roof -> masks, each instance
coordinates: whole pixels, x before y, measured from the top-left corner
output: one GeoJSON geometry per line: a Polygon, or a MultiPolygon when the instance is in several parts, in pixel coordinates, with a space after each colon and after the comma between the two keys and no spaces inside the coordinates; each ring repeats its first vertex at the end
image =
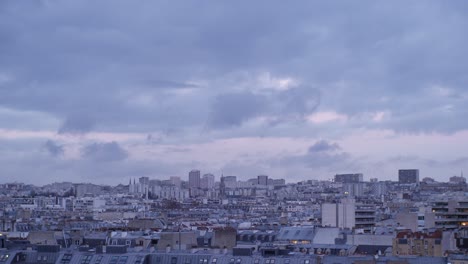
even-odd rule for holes
{"type": "Polygon", "coordinates": [[[314,239],[315,233],[315,228],[313,227],[283,227],[281,229],[276,237],[276,240],[279,241],[302,240],[311,241],[314,239]]]}
{"type": "Polygon", "coordinates": [[[443,232],[441,230],[427,231],[423,231],[413,232],[410,230],[403,230],[405,231],[400,231],[396,236],[396,238],[404,238],[423,239],[431,238],[436,239],[442,239],[443,232]]]}
{"type": "Polygon", "coordinates": [[[338,228],[316,228],[315,233],[316,231],[313,241],[314,244],[335,244],[335,239],[339,237],[340,233],[340,229],[338,228]]]}

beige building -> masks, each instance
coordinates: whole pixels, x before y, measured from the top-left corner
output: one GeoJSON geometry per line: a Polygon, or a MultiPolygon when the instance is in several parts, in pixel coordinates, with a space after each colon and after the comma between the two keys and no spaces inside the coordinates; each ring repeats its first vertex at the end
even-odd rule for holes
{"type": "Polygon", "coordinates": [[[396,237],[393,240],[393,255],[400,256],[408,255],[421,256],[428,256],[439,257],[443,256],[442,243],[443,233],[441,230],[418,232],[413,232],[410,230],[406,230],[398,233],[396,237]]]}

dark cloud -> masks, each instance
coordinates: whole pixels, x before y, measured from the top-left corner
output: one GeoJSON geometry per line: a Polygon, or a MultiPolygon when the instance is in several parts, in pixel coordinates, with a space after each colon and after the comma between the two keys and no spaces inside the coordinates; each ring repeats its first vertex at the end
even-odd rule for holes
{"type": "MultiPolygon", "coordinates": [[[[276,105],[279,122],[300,118],[314,111],[319,106],[351,115],[384,110],[392,112],[391,120],[378,125],[400,131],[439,131],[452,132],[467,128],[467,123],[458,121],[467,114],[463,106],[467,104],[465,64],[468,58],[464,48],[468,43],[468,37],[464,34],[468,20],[459,4],[431,1],[425,3],[396,1],[382,5],[367,1],[354,5],[314,2],[302,1],[284,4],[266,2],[254,3],[242,2],[199,5],[196,1],[182,4],[157,1],[132,5],[122,1],[95,3],[90,1],[74,2],[48,1],[6,1],[1,7],[0,32],[2,39],[0,46],[0,73],[6,73],[12,78],[6,83],[0,83],[0,105],[14,109],[44,112],[66,120],[60,131],[81,131],[70,118],[79,108],[99,123],[93,125],[85,124],[85,129],[149,131],[172,127],[194,131],[208,121],[213,128],[238,126],[259,112],[246,102],[246,109],[236,114],[228,106],[225,114],[212,113],[213,98],[220,94],[236,94],[235,86],[210,87],[209,80],[225,77],[232,73],[267,71],[274,75],[290,76],[320,88],[321,95],[310,93],[311,89],[292,89],[271,98],[271,104],[276,105]],[[432,84],[451,87],[458,96],[443,99],[425,92],[432,84]],[[431,115],[446,104],[454,105],[453,113],[431,115]],[[175,90],[197,88],[197,92],[183,98],[175,90]],[[187,7],[198,11],[188,15],[179,11],[187,7]],[[253,11],[266,5],[270,8],[261,14],[253,11]],[[138,20],[131,16],[132,12],[140,14],[138,20]],[[428,99],[417,103],[420,97],[428,99]],[[430,121],[433,116],[440,122],[430,121]]],[[[214,101],[237,103],[236,99],[220,97],[214,101]]],[[[360,126],[375,127],[371,122],[360,126]]]]}
{"type": "MultiPolygon", "coordinates": [[[[3,129],[45,130],[56,131],[60,134],[82,134],[90,131],[155,133],[148,141],[154,144],[173,142],[191,143],[219,138],[270,136],[327,138],[330,134],[349,135],[358,128],[364,131],[370,129],[392,130],[401,133],[453,133],[468,129],[466,120],[468,100],[467,47],[468,6],[462,1],[391,1],[383,3],[365,0],[353,4],[331,1],[295,1],[291,3],[265,1],[205,2],[144,1],[137,4],[122,0],[109,1],[0,0],[0,119],[3,129]],[[335,112],[348,117],[338,125],[328,122],[312,125],[306,122],[307,117],[318,110],[335,112]],[[273,77],[285,77],[298,81],[291,87],[276,87],[273,83],[259,89],[257,77],[266,72],[273,77]],[[373,120],[372,115],[379,112],[387,113],[382,120],[373,120]],[[249,122],[258,117],[265,117],[266,122],[249,122]]],[[[290,160],[308,165],[351,163],[350,153],[330,146],[311,146],[324,151],[313,151],[290,160]]],[[[87,156],[105,160],[123,160],[126,156],[119,145],[110,151],[98,144],[89,146],[87,156]],[[97,158],[101,155],[111,158],[97,158]]],[[[443,166],[420,159],[413,162],[433,166],[443,166]]]]}
{"type": "Polygon", "coordinates": [[[332,143],[325,140],[321,140],[310,146],[305,154],[301,155],[290,156],[281,158],[279,164],[288,165],[288,166],[294,164],[312,168],[328,168],[331,170],[336,170],[344,168],[356,168],[358,164],[354,161],[352,156],[349,153],[342,151],[340,146],[336,143],[332,143]]]}
{"type": "Polygon", "coordinates": [[[320,91],[311,87],[301,87],[303,86],[292,89],[290,89],[284,92],[278,94],[278,101],[283,103],[282,112],[281,114],[286,116],[291,115],[297,115],[302,118],[315,112],[319,105],[321,96],[320,91]]]}
{"type": "Polygon", "coordinates": [[[216,97],[212,107],[211,117],[209,123],[210,126],[216,128],[227,128],[240,125],[244,122],[260,114],[266,110],[267,106],[267,100],[263,96],[250,93],[232,93],[230,94],[223,94],[216,97]]]}
{"type": "Polygon", "coordinates": [[[59,157],[63,155],[65,153],[63,145],[59,145],[59,144],[52,140],[47,140],[44,144],[45,149],[46,149],[51,156],[55,157],[59,157]]]}
{"type": "Polygon", "coordinates": [[[326,152],[331,152],[335,151],[340,150],[340,146],[336,143],[331,143],[325,140],[321,140],[309,147],[308,152],[308,153],[313,154],[311,153],[326,152]]]}
{"type": "Polygon", "coordinates": [[[120,146],[117,142],[111,142],[109,143],[93,143],[84,147],[81,152],[82,157],[88,159],[93,160],[97,162],[105,162],[120,161],[124,160],[129,156],[127,151],[120,146]]]}

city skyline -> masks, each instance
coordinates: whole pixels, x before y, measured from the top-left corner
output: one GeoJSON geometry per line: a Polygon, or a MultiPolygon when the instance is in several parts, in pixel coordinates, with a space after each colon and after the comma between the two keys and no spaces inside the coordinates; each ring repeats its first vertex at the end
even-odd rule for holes
{"type": "Polygon", "coordinates": [[[330,182],[343,183],[340,177],[360,177],[359,179],[352,182],[363,182],[367,183],[372,182],[399,182],[405,184],[405,183],[428,182],[437,182],[442,183],[452,181],[452,178],[464,178],[463,170],[458,174],[453,175],[442,181],[430,177],[414,178],[408,182],[405,182],[409,180],[401,180],[401,171],[417,171],[419,177],[419,169],[399,169],[397,172],[396,177],[389,179],[381,179],[360,173],[349,173],[335,174],[325,179],[317,178],[310,178],[297,181],[286,178],[273,177],[264,174],[258,175],[243,175],[223,174],[217,175],[207,171],[202,171],[198,169],[194,169],[186,173],[186,175],[175,175],[155,176],[148,175],[132,176],[122,182],[114,182],[110,185],[108,181],[104,183],[93,181],[65,181],[41,182],[41,184],[37,184],[28,181],[24,182],[16,181],[0,181],[0,184],[25,184],[37,186],[44,186],[59,183],[69,183],[77,185],[84,184],[107,186],[131,185],[137,183],[137,180],[143,179],[151,181],[166,182],[171,182],[173,186],[181,187],[181,183],[185,183],[187,188],[195,188],[200,189],[211,188],[216,183],[220,183],[222,178],[235,179],[235,182],[240,182],[244,183],[254,181],[257,185],[260,181],[265,182],[265,180],[259,180],[265,176],[267,181],[281,180],[285,182],[285,184],[295,184],[303,182],[330,182]],[[191,186],[190,176],[193,171],[202,173],[199,179],[200,186],[191,186]]]}
{"type": "Polygon", "coordinates": [[[0,176],[2,182],[28,182],[36,184],[67,181],[96,183],[119,182],[125,184],[130,177],[183,175],[195,168],[218,175],[237,175],[240,179],[263,175],[295,182],[312,179],[327,180],[340,173],[363,173],[366,179],[397,180],[399,169],[419,168],[420,178],[429,177],[441,182],[468,169],[468,127],[467,116],[468,94],[466,77],[468,6],[462,1],[388,2],[362,1],[355,3],[301,1],[285,4],[266,2],[189,2],[181,3],[157,1],[134,3],[123,1],[7,1],[0,1],[0,176]]]}

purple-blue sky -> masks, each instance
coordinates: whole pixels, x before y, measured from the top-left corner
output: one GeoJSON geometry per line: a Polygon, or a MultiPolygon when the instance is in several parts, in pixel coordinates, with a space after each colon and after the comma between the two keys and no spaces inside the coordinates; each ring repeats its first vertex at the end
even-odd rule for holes
{"type": "Polygon", "coordinates": [[[431,177],[441,181],[468,168],[468,3],[464,1],[218,1],[29,0],[1,0],[0,8],[0,182],[19,181],[37,184],[64,181],[118,184],[135,177],[166,178],[174,174],[186,178],[189,170],[197,168],[206,173],[233,175],[246,179],[262,174],[294,181],[309,179],[331,179],[335,173],[362,172],[365,178],[396,179],[399,168],[420,168],[421,177],[431,177]]]}

